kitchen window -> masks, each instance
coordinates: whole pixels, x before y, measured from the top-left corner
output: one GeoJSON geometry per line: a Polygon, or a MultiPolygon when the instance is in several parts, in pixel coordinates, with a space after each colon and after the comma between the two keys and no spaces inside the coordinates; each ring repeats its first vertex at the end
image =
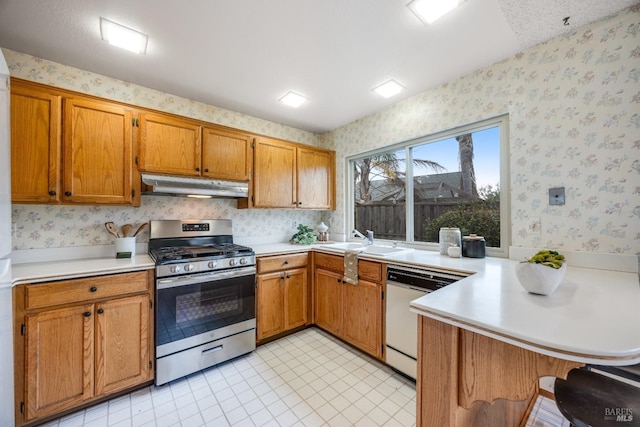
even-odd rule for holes
{"type": "Polygon", "coordinates": [[[407,242],[437,249],[438,232],[441,227],[459,227],[464,235],[477,234],[485,237],[488,255],[507,257],[509,244],[508,131],[507,115],[415,139],[348,158],[348,189],[350,209],[349,230],[373,230],[377,239],[407,242]]]}

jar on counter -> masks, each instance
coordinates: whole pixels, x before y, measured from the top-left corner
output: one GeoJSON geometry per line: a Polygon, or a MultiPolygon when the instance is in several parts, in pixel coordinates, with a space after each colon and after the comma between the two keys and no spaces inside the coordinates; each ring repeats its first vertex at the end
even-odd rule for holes
{"type": "Polygon", "coordinates": [[[461,246],[461,233],[459,228],[447,227],[442,227],[439,232],[439,247],[441,255],[448,255],[448,248],[451,246],[461,246]]]}
{"type": "Polygon", "coordinates": [[[471,234],[468,236],[464,236],[462,240],[462,257],[481,258],[485,258],[485,240],[483,236],[479,236],[475,234],[471,234]]]}

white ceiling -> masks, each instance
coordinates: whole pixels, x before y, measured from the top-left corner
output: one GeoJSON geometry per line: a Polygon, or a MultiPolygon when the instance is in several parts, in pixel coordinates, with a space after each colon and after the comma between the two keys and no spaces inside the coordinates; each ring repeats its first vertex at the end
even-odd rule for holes
{"type": "Polygon", "coordinates": [[[639,0],[468,0],[457,9],[429,26],[420,22],[406,6],[408,0],[119,0],[0,0],[0,46],[238,112],[314,132],[328,131],[384,108],[396,102],[512,55],[526,48],[610,15],[635,4],[639,0]],[[100,39],[99,17],[107,18],[150,35],[147,55],[137,55],[111,46],[100,39]],[[370,90],[392,77],[407,89],[387,101],[370,90]],[[290,89],[311,99],[297,110],[277,101],[290,89]],[[568,26],[562,20],[569,16],[568,26]]]}

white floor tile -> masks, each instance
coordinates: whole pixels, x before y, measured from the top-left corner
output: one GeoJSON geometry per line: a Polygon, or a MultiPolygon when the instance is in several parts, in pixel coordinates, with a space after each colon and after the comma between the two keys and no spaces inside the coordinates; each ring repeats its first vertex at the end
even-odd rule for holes
{"type": "MultiPolygon", "coordinates": [[[[147,387],[46,424],[45,427],[228,427],[281,427],[416,426],[416,392],[414,383],[373,358],[355,350],[319,329],[311,328],[259,347],[253,353],[159,387],[147,387]]],[[[553,401],[539,396],[526,427],[568,427],[569,423],[560,414],[553,401]]]]}

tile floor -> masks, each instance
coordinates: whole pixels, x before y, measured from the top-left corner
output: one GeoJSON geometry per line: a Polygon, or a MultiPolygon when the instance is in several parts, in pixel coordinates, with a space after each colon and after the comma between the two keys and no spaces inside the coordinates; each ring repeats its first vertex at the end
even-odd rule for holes
{"type": "MultiPolygon", "coordinates": [[[[45,424],[46,427],[89,427],[108,426],[112,427],[165,426],[187,427],[210,426],[331,426],[415,426],[416,384],[373,359],[355,350],[317,328],[311,328],[259,347],[255,352],[157,388],[151,386],[45,424]]],[[[526,427],[548,427],[565,426],[552,401],[540,397],[526,427]]]]}

